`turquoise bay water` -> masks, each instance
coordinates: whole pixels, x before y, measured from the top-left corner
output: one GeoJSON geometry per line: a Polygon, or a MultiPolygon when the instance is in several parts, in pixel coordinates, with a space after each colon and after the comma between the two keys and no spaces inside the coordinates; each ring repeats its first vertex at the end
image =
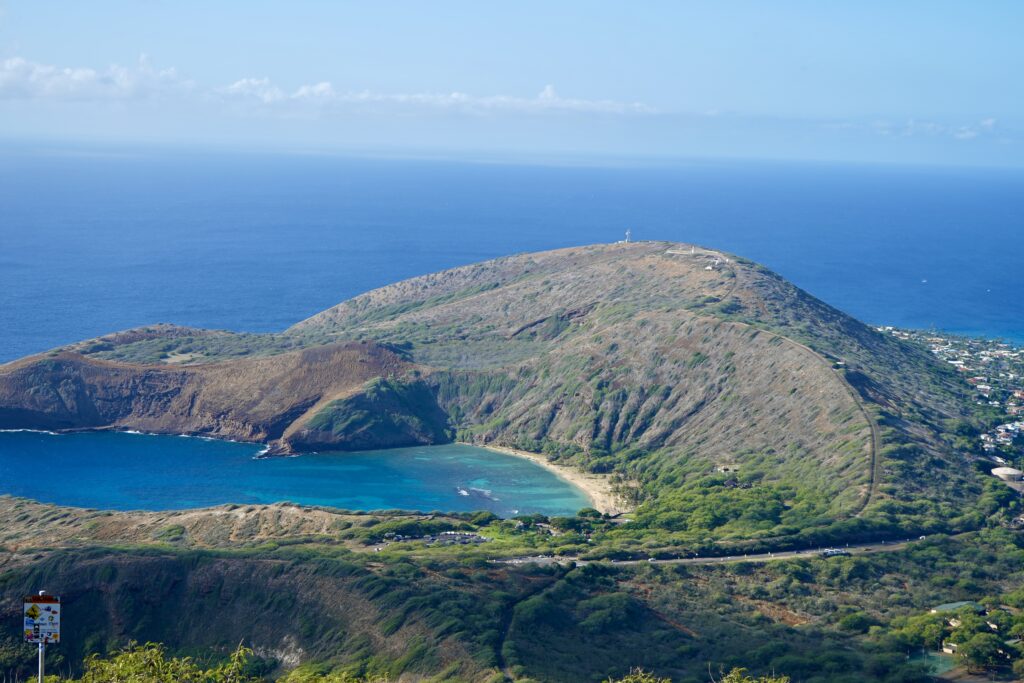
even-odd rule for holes
{"type": "Polygon", "coordinates": [[[4,432],[0,434],[0,492],[56,504],[116,510],[162,510],[196,508],[227,503],[266,504],[282,501],[355,510],[405,509],[427,511],[466,511],[489,510],[503,517],[532,513],[555,515],[572,514],[591,503],[582,492],[545,469],[525,459],[461,444],[346,453],[321,453],[292,458],[253,459],[261,446],[196,438],[105,432],[59,435],[35,432],[4,432]]]}

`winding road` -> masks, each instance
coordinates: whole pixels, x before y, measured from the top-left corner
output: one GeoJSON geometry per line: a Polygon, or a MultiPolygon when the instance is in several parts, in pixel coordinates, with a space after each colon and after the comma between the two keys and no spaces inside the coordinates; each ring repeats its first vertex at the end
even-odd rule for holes
{"type": "MultiPolygon", "coordinates": [[[[758,562],[758,563],[814,557],[818,557],[823,547],[810,549],[710,557],[693,557],[662,559],[657,558],[622,560],[581,560],[569,557],[549,556],[529,556],[492,560],[493,563],[514,565],[529,564],[537,564],[542,565],[575,563],[576,567],[594,563],[601,563],[624,566],[635,565],[704,565],[746,562],[758,562]]],[[[894,542],[881,541],[844,545],[837,548],[855,556],[902,550],[915,541],[908,539],[894,542]]]]}

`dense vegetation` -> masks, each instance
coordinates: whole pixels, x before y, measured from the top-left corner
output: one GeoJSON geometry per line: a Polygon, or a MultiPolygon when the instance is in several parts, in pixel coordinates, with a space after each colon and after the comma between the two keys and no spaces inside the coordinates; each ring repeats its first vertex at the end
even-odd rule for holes
{"type": "MultiPolygon", "coordinates": [[[[1020,632],[1020,586],[1024,584],[1024,539],[1018,531],[994,529],[955,537],[936,536],[891,553],[824,559],[814,556],[783,562],[621,566],[597,563],[582,567],[492,565],[482,560],[485,546],[442,550],[411,543],[393,543],[381,554],[311,541],[220,551],[145,549],[52,551],[0,575],[0,590],[7,600],[39,585],[76,586],[68,613],[66,642],[50,650],[53,672],[74,670],[83,657],[122,646],[126,637],[173,643],[175,656],[216,651],[226,658],[242,640],[261,653],[245,670],[261,675],[282,666],[287,648],[305,653],[294,676],[394,678],[405,672],[451,681],[499,681],[504,671],[516,681],[604,681],[636,666],[675,683],[706,682],[709,663],[714,671],[745,667],[758,674],[776,672],[806,683],[927,680],[924,661],[907,660],[907,654],[934,648],[939,639],[960,638],[965,663],[986,666],[992,632],[974,618],[952,629],[927,613],[934,605],[968,599],[989,606],[1003,641],[1020,632]]],[[[0,649],[0,671],[25,674],[32,669],[34,650],[10,637],[0,649]]],[[[410,530],[387,521],[348,528],[368,541],[380,537],[374,527],[433,532],[441,526],[410,530]]],[[[213,660],[201,668],[214,670],[227,662],[213,660]]],[[[1013,659],[995,663],[1009,672],[1013,659]]]]}
{"type": "MultiPolygon", "coordinates": [[[[143,645],[133,644],[106,657],[92,655],[85,661],[83,673],[77,679],[53,675],[46,676],[46,683],[262,683],[267,680],[258,673],[260,668],[252,650],[241,646],[231,653],[226,662],[215,666],[205,667],[192,658],[168,656],[163,645],[150,643],[143,645]]],[[[387,683],[391,679],[355,676],[344,672],[317,672],[315,667],[303,667],[292,671],[282,678],[277,679],[279,683],[387,683]]],[[[754,677],[746,675],[746,670],[737,668],[719,678],[711,677],[711,683],[789,683],[789,678],[772,676],[754,677]]],[[[620,679],[613,681],[609,679],[606,683],[672,683],[667,679],[661,679],[639,668],[620,679]]]]}

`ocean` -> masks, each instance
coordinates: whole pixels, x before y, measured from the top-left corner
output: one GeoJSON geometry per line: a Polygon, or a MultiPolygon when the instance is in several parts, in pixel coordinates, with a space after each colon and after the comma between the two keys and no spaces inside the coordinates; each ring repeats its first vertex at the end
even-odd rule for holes
{"type": "Polygon", "coordinates": [[[490,511],[504,518],[523,514],[570,515],[591,504],[584,493],[547,470],[523,458],[461,444],[359,452],[307,454],[296,458],[253,459],[262,446],[198,438],[102,432],[57,435],[38,432],[0,432],[0,492],[60,505],[119,510],[163,510],[197,508],[225,504],[266,504],[283,501],[353,510],[490,511]]]}
{"type": "Polygon", "coordinates": [[[671,165],[574,166],[365,159],[332,156],[40,148],[5,148],[0,155],[0,362],[115,330],[157,322],[246,331],[277,331],[344,299],[403,278],[512,253],[618,240],[629,227],[636,239],[680,240],[727,250],[761,262],[823,300],[867,322],[1024,340],[1024,171],[737,162],[699,162],[671,165]]]}

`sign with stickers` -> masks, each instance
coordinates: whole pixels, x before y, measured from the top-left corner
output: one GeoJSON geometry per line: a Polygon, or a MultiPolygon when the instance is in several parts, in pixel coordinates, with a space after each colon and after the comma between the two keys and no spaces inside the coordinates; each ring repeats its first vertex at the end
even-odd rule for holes
{"type": "Polygon", "coordinates": [[[36,595],[24,598],[24,633],[25,641],[29,643],[60,643],[60,597],[48,595],[36,595]]]}

